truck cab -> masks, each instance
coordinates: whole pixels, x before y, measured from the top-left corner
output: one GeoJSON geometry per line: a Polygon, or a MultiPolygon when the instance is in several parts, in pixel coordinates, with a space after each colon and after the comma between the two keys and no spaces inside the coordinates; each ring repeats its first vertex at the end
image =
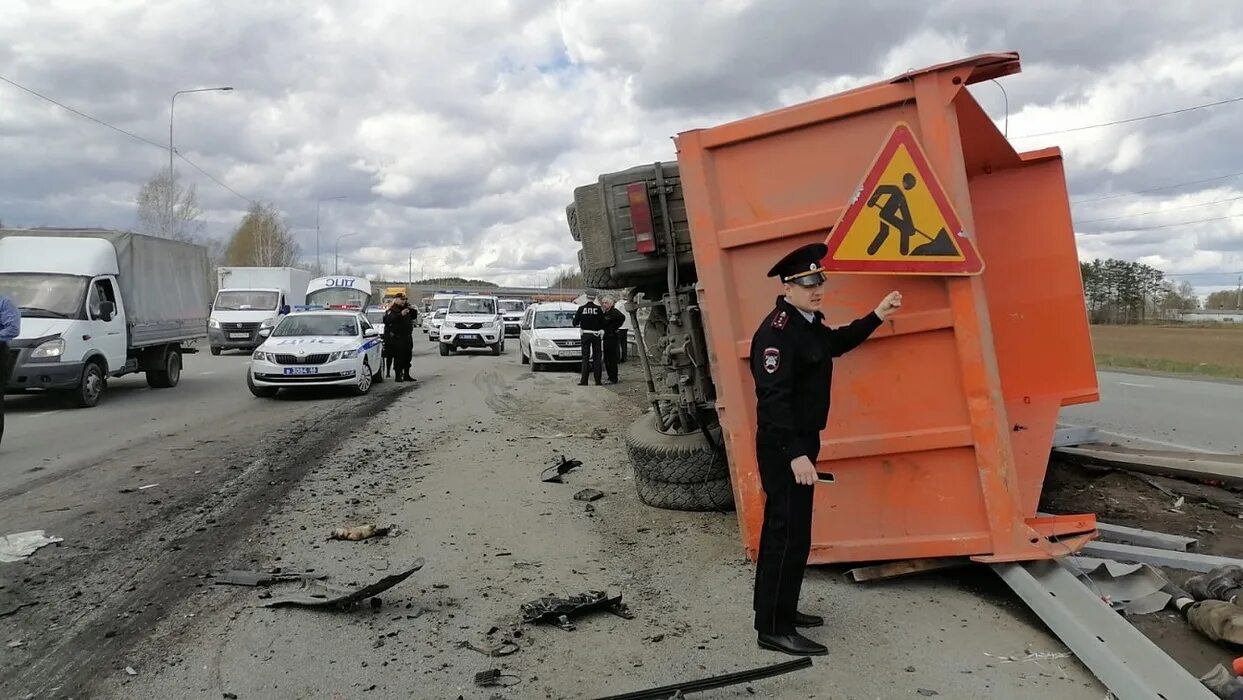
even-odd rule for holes
{"type": "Polygon", "coordinates": [[[209,320],[209,338],[211,355],[219,355],[223,349],[235,349],[252,350],[264,341],[258,334],[260,328],[274,326],[279,318],[291,310],[284,290],[274,288],[262,289],[220,289],[216,295],[209,320]]]}

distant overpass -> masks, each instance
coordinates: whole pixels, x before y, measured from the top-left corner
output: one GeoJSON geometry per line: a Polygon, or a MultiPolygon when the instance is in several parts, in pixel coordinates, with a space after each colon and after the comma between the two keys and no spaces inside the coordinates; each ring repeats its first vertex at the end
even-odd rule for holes
{"type": "Polygon", "coordinates": [[[379,291],[389,287],[398,287],[405,288],[409,297],[413,300],[418,300],[437,292],[446,291],[459,291],[465,293],[480,293],[504,297],[514,297],[519,298],[539,296],[553,296],[573,299],[583,294],[586,290],[582,288],[509,287],[497,287],[461,284],[431,284],[378,281],[373,281],[372,285],[375,290],[379,291]]]}

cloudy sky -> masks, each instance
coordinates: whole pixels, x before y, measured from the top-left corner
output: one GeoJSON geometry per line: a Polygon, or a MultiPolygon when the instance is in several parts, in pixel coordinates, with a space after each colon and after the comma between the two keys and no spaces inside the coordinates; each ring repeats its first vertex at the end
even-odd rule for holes
{"type": "MultiPolygon", "coordinates": [[[[509,0],[318,2],[299,0],[4,0],[0,15],[0,75],[157,144],[167,143],[169,96],[176,90],[229,84],[236,90],[177,98],[177,150],[240,197],[182,163],[181,172],[196,184],[210,236],[226,237],[251,199],[273,202],[284,212],[309,260],[315,256],[316,199],[345,196],[323,204],[321,252],[328,266],[338,234],[359,233],[340,242],[343,261],[365,271],[403,280],[412,253],[416,276],[456,273],[518,284],[535,284],[575,261],[562,211],[575,186],[631,165],[674,157],[669,136],[903,73],[909,69],[982,52],[1017,49],[1025,72],[1002,80],[1009,99],[991,82],[970,89],[1020,147],[1063,146],[1083,257],[1111,256],[1147,262],[1193,282],[1201,292],[1233,285],[1243,265],[1243,174],[1243,101],[1104,128],[1025,137],[1243,97],[1243,3],[1221,0],[1112,1],[876,0],[867,3],[790,0],[509,0]]],[[[0,81],[0,220],[11,226],[134,226],[136,191],[167,159],[167,152],[99,126],[0,81]]]]}

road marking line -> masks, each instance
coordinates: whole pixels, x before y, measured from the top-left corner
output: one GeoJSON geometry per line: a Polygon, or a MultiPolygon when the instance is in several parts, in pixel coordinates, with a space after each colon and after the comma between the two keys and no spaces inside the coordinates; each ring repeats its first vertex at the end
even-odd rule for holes
{"type": "Polygon", "coordinates": [[[1153,388],[1153,385],[1135,383],[1125,382],[1118,382],[1119,385],[1126,386],[1142,388],[1153,388]]]}
{"type": "Polygon", "coordinates": [[[1118,437],[1131,440],[1170,447],[1186,451],[1209,454],[1214,452],[1209,450],[1180,443],[1165,441],[1152,438],[1133,435],[1116,431],[1102,429],[1100,432],[1103,435],[1118,437]]]}
{"type": "Polygon", "coordinates": [[[213,375],[217,372],[213,371],[207,371],[199,373],[199,376],[208,376],[213,375]]]}

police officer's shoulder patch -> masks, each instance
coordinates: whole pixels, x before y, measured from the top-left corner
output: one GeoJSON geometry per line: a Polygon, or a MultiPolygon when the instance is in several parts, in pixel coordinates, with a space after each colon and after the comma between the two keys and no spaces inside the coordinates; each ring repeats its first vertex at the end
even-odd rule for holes
{"type": "Polygon", "coordinates": [[[768,374],[775,374],[780,367],[781,355],[780,349],[775,347],[769,347],[764,349],[763,354],[763,367],[768,374]]]}
{"type": "Polygon", "coordinates": [[[771,327],[776,330],[784,330],[789,321],[789,317],[787,311],[780,311],[772,318],[771,327]]]}

